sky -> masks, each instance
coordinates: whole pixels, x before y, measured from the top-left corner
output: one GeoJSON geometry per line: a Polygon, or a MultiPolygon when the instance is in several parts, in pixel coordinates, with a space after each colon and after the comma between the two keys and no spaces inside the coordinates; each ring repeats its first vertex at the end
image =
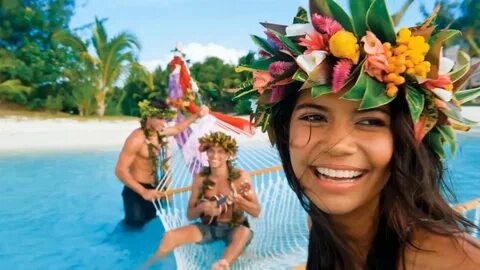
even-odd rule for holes
{"type": "MultiPolygon", "coordinates": [[[[100,19],[107,19],[104,24],[110,37],[123,31],[127,31],[134,34],[140,42],[139,62],[151,70],[160,65],[164,68],[172,56],[172,51],[177,43],[181,43],[184,51],[192,62],[201,62],[208,56],[216,56],[229,63],[237,64],[237,59],[251,50],[256,51],[256,48],[248,35],[252,34],[263,36],[263,28],[258,22],[270,22],[282,24],[291,24],[299,6],[308,7],[308,0],[77,0],[75,13],[69,25],[72,29],[80,27],[93,22],[96,16],[100,19]]],[[[415,0],[408,12],[399,25],[412,26],[423,20],[419,7],[423,2],[429,10],[433,9],[433,0],[415,0]]],[[[395,13],[406,0],[386,0],[390,13],[395,13]]],[[[348,0],[336,0],[348,11],[348,0]]],[[[76,32],[86,39],[90,34],[89,30],[76,32]]]]}

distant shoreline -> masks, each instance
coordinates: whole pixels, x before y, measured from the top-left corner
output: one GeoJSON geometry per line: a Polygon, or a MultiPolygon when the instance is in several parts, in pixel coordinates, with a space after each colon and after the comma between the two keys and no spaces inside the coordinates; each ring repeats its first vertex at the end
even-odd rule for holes
{"type": "MultiPolygon", "coordinates": [[[[50,152],[66,150],[93,150],[116,149],[120,150],[125,140],[132,131],[139,126],[138,119],[134,118],[116,119],[84,119],[76,117],[74,118],[42,118],[18,116],[7,116],[5,117],[0,117],[0,154],[4,155],[14,153],[37,152],[46,151],[50,152]]],[[[468,118],[473,120],[480,121],[480,106],[466,106],[463,110],[463,115],[468,118]]],[[[258,129],[253,138],[244,137],[248,140],[253,139],[268,142],[267,136],[258,129]]],[[[476,134],[480,133],[480,125],[476,125],[470,132],[476,134]]]]}

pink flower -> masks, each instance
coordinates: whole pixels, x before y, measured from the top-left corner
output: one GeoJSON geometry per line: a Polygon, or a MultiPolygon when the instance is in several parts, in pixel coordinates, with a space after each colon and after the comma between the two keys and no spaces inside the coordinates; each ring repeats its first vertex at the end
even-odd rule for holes
{"type": "Polygon", "coordinates": [[[315,29],[320,32],[323,33],[327,34],[329,37],[333,35],[337,32],[341,30],[343,30],[343,28],[340,23],[329,17],[324,16],[316,14],[312,14],[312,23],[315,29]]]}
{"type": "Polygon", "coordinates": [[[333,69],[332,82],[332,92],[335,93],[339,92],[349,76],[353,65],[352,61],[349,59],[341,59],[339,60],[338,60],[333,69]]]}
{"type": "Polygon", "coordinates": [[[272,88],[271,95],[269,101],[270,103],[274,103],[279,101],[282,99],[283,99],[285,92],[285,86],[276,86],[272,88]]]}
{"type": "Polygon", "coordinates": [[[274,76],[280,76],[282,75],[291,68],[294,64],[290,62],[278,61],[274,62],[269,65],[269,72],[274,76]]]}
{"type": "Polygon", "coordinates": [[[304,53],[304,54],[308,54],[316,50],[328,51],[328,37],[321,34],[315,31],[316,32],[307,33],[305,38],[303,38],[303,37],[298,40],[300,41],[298,44],[307,48],[307,49],[304,53]]]}
{"type": "Polygon", "coordinates": [[[271,74],[267,71],[254,71],[253,73],[253,77],[254,81],[253,88],[257,90],[261,95],[268,86],[272,80],[272,78],[271,74]]]}
{"type": "Polygon", "coordinates": [[[380,40],[371,32],[367,31],[365,36],[361,40],[364,44],[364,49],[367,55],[364,68],[366,73],[371,77],[375,77],[378,81],[383,82],[383,76],[387,69],[388,65],[387,58],[384,53],[385,51],[383,46],[380,40]]]}
{"type": "Polygon", "coordinates": [[[284,44],[280,41],[278,37],[270,31],[266,30],[264,33],[267,35],[268,41],[270,41],[278,50],[282,50],[287,49],[284,44]]]}

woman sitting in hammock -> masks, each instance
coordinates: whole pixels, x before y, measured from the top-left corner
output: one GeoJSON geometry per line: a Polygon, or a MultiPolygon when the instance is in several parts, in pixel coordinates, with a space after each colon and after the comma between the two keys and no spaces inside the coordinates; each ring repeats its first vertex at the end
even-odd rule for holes
{"type": "Polygon", "coordinates": [[[258,217],[260,213],[260,207],[250,179],[247,173],[233,166],[233,159],[237,151],[237,144],[234,138],[222,132],[214,132],[199,139],[200,145],[198,149],[202,152],[206,151],[209,165],[196,175],[193,182],[191,195],[189,200],[187,214],[189,219],[195,219],[200,217],[202,221],[166,232],[154,256],[150,261],[151,264],[156,260],[164,257],[175,248],[181,245],[192,243],[206,243],[217,240],[223,240],[227,246],[221,259],[212,265],[212,269],[229,269],[230,264],[237,259],[253,237],[248,221],[243,212],[245,212],[254,217],[258,217]]]}

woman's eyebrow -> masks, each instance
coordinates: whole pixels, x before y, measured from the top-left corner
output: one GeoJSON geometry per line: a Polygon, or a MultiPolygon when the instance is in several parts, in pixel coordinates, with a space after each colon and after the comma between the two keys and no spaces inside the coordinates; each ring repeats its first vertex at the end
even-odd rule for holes
{"type": "Polygon", "coordinates": [[[326,112],[327,112],[330,110],[326,107],[318,104],[312,103],[304,103],[297,105],[295,108],[295,110],[306,109],[314,109],[326,112]]]}
{"type": "Polygon", "coordinates": [[[360,114],[372,112],[379,112],[388,115],[390,115],[390,109],[387,107],[376,107],[378,108],[374,108],[362,110],[358,110],[357,113],[360,114]]]}

